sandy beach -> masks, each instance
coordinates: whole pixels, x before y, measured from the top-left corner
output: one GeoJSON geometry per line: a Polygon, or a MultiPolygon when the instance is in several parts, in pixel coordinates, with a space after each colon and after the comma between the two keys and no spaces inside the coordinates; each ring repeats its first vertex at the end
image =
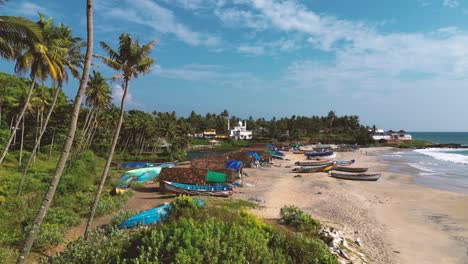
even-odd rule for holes
{"type": "Polygon", "coordinates": [[[280,208],[286,205],[295,205],[327,225],[343,230],[347,238],[354,240],[359,237],[362,242],[362,249],[370,263],[468,263],[468,194],[444,191],[413,183],[413,175],[389,172],[387,164],[380,161],[377,155],[384,151],[393,151],[389,148],[368,148],[357,151],[338,153],[337,159],[344,160],[356,159],[356,167],[369,167],[369,172],[382,172],[382,177],[376,182],[366,182],[341,180],[329,177],[327,173],[305,173],[298,177],[293,177],[298,174],[291,172],[295,161],[304,160],[304,156],[290,153],[286,154],[290,161],[282,160],[274,160],[274,165],[270,168],[244,169],[248,176],[244,178],[244,188],[238,188],[234,196],[241,199],[257,201],[262,207],[254,211],[258,216],[269,219],[279,218],[280,208]]]}

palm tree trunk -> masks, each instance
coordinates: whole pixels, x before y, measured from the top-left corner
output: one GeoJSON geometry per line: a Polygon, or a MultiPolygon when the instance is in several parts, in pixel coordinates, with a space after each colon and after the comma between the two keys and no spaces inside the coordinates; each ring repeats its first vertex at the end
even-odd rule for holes
{"type": "Polygon", "coordinates": [[[20,150],[18,164],[18,170],[21,166],[22,162],[23,149],[24,141],[24,131],[25,127],[24,122],[24,117],[22,120],[22,126],[21,137],[20,150]]]}
{"type": "Polygon", "coordinates": [[[49,151],[49,154],[47,160],[50,160],[53,150],[54,143],[55,133],[55,131],[56,133],[55,128],[52,136],[51,143],[49,151]]]}
{"type": "Polygon", "coordinates": [[[36,154],[39,149],[41,139],[45,132],[50,118],[52,113],[54,110],[58,97],[59,94],[61,90],[61,86],[58,86],[51,106],[45,120],[44,125],[41,129],[40,133],[37,139],[36,140],[35,145],[28,160],[23,172],[19,185],[17,193],[18,196],[21,195],[22,187],[29,168],[36,154]]]}
{"type": "Polygon", "coordinates": [[[72,146],[76,130],[79,113],[89,75],[93,51],[93,0],[87,0],[86,10],[87,18],[87,46],[84,66],[79,88],[75,97],[73,109],[71,117],[70,125],[66,141],[63,147],[62,152],[56,167],[55,173],[52,179],[47,192],[44,197],[43,202],[33,223],[26,237],[23,248],[17,260],[17,264],[21,264],[25,263],[26,259],[37,236],[41,224],[53,199],[56,189],[61,177],[72,146]]]}
{"type": "Polygon", "coordinates": [[[105,166],[101,177],[101,181],[96,194],[90,213],[86,227],[84,235],[85,241],[87,238],[87,236],[91,228],[94,217],[99,201],[109,170],[113,156],[114,152],[118,139],[124,116],[125,110],[125,102],[129,87],[129,79],[125,78],[125,87],[121,102],[120,112],[120,116],[116,127],[114,132],[111,146],[105,166]]]}
{"type": "Polygon", "coordinates": [[[9,140],[8,140],[6,145],[0,158],[0,164],[2,163],[7,154],[12,141],[16,134],[17,129],[25,113],[29,103],[32,93],[34,89],[36,77],[34,76],[32,79],[32,83],[29,90],[28,94],[23,107],[18,118],[17,119],[14,127],[11,133],[9,140]]]}

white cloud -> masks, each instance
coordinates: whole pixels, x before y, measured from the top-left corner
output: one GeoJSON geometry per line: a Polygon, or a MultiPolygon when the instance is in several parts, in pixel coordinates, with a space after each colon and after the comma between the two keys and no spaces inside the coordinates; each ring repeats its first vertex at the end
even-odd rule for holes
{"type": "Polygon", "coordinates": [[[240,46],[237,48],[238,52],[247,54],[252,55],[257,55],[255,56],[262,55],[266,52],[265,51],[264,47],[260,46],[244,45],[240,46]]]}
{"type": "Polygon", "coordinates": [[[459,0],[443,0],[443,6],[451,8],[455,8],[459,6],[461,4],[457,1],[459,0]]]}
{"type": "MultiPolygon", "coordinates": [[[[112,87],[112,97],[113,101],[116,106],[120,107],[124,91],[122,86],[118,84],[114,84],[112,87]]],[[[130,91],[127,93],[126,100],[126,108],[129,107],[134,107],[138,105],[134,102],[134,101],[133,97],[130,91]]]]}
{"type": "Polygon", "coordinates": [[[426,7],[432,5],[430,4],[432,3],[427,0],[417,0],[418,4],[423,7],[426,7]]]}
{"type": "Polygon", "coordinates": [[[13,1],[9,1],[4,4],[4,7],[8,13],[12,14],[17,15],[25,16],[30,18],[37,19],[38,17],[38,13],[40,13],[51,16],[50,11],[51,10],[47,10],[43,7],[31,2],[22,2],[13,4],[13,1]]]}
{"type": "Polygon", "coordinates": [[[253,12],[246,10],[242,10],[234,8],[229,8],[225,9],[219,9],[215,10],[214,14],[225,24],[231,27],[244,27],[251,28],[259,30],[263,30],[268,28],[268,23],[262,15],[253,13],[253,12]]]}
{"type": "Polygon", "coordinates": [[[122,8],[122,3],[117,4],[114,2],[98,2],[99,4],[95,8],[106,16],[115,19],[126,20],[133,23],[149,27],[150,28],[157,32],[173,34],[178,38],[188,44],[195,46],[203,46],[214,47],[220,45],[220,39],[216,36],[191,30],[188,26],[178,21],[173,12],[169,9],[165,8],[150,0],[126,0],[126,4],[122,8]]]}

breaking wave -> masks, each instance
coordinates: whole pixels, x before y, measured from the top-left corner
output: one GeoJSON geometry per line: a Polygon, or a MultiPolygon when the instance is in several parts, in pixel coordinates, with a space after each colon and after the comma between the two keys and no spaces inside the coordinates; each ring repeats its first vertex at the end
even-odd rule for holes
{"type": "Polygon", "coordinates": [[[434,148],[430,148],[426,149],[419,149],[414,151],[424,155],[429,156],[442,161],[446,161],[455,163],[468,165],[468,156],[466,155],[456,153],[458,152],[465,151],[466,153],[466,149],[454,149],[434,148]]]}

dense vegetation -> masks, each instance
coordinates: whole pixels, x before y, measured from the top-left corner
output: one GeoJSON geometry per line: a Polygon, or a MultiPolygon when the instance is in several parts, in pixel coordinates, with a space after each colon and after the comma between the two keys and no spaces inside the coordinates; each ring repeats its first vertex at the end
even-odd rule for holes
{"type": "MultiPolygon", "coordinates": [[[[18,182],[21,175],[16,166],[17,162],[9,158],[0,169],[0,221],[0,263],[9,263],[17,256],[17,245],[20,245],[25,238],[25,232],[29,227],[40,203],[40,199],[47,189],[51,176],[51,172],[54,168],[57,157],[56,153],[48,160],[46,154],[41,154],[38,158],[35,165],[29,172],[25,182],[22,196],[17,195],[18,182]]],[[[95,183],[99,180],[98,176],[103,165],[103,160],[97,157],[90,151],[85,151],[77,161],[65,173],[58,187],[56,198],[46,217],[45,222],[41,227],[39,236],[35,244],[35,249],[41,251],[54,246],[62,242],[66,233],[69,228],[78,224],[88,214],[95,190],[95,183]]],[[[120,196],[110,196],[107,191],[102,198],[97,211],[97,215],[103,215],[120,209],[131,195],[131,193],[120,196]]],[[[115,171],[112,175],[116,176],[120,173],[115,171]]],[[[109,181],[107,189],[112,189],[109,181]]]]}
{"type": "MultiPolygon", "coordinates": [[[[307,232],[301,230],[275,227],[265,223],[241,207],[226,205],[210,205],[209,200],[206,207],[200,207],[189,197],[182,196],[174,200],[169,219],[163,223],[145,228],[139,228],[131,230],[117,230],[114,225],[93,232],[88,241],[80,239],[70,244],[64,253],[55,256],[43,263],[338,263],[336,257],[329,252],[327,246],[317,238],[316,222],[308,221],[306,215],[301,211],[296,209],[288,211],[288,219],[297,218],[294,222],[301,225],[307,232]]],[[[127,214],[123,214],[113,223],[118,224],[127,214]]],[[[291,223],[285,220],[286,227],[291,223]]]]}
{"type": "MultiPolygon", "coordinates": [[[[128,110],[125,114],[120,137],[116,148],[118,157],[125,159],[137,157],[146,154],[153,155],[155,159],[168,159],[172,158],[182,159],[189,146],[199,144],[209,145],[208,141],[190,138],[189,134],[200,133],[209,128],[216,128],[218,133],[227,133],[227,118],[232,124],[237,122],[241,119],[235,116],[228,117],[228,112],[224,111],[219,114],[209,113],[204,116],[193,112],[187,117],[178,117],[175,112],[155,112],[150,113],[139,110],[128,110]]],[[[263,118],[255,120],[251,117],[247,120],[248,129],[256,131],[257,141],[308,140],[325,143],[356,143],[367,144],[371,142],[369,134],[366,128],[359,124],[359,119],[355,116],[346,116],[338,117],[331,111],[326,117],[317,117],[294,116],[290,118],[272,119],[268,121],[263,118]]],[[[86,101],[88,106],[82,109],[78,125],[76,144],[76,152],[81,152],[86,149],[90,149],[102,155],[107,151],[116,119],[118,118],[118,108],[110,101],[111,91],[108,86],[104,86],[105,95],[98,92],[90,93],[86,101]],[[107,96],[107,100],[100,99],[107,96]]],[[[0,73],[0,90],[3,95],[0,99],[0,136],[2,143],[9,134],[9,127],[14,121],[27,91],[30,81],[11,75],[0,73]]],[[[55,89],[37,85],[27,112],[24,125],[24,148],[31,150],[45,114],[49,109],[55,89]]],[[[54,144],[60,146],[63,142],[71,105],[62,92],[52,115],[49,126],[41,141],[41,146],[54,144]]],[[[21,148],[20,135],[18,135],[11,149],[17,149],[21,148]]],[[[240,144],[227,141],[221,141],[221,146],[235,146],[240,144]]],[[[103,77],[99,76],[92,78],[90,82],[103,77]]],[[[18,133],[22,135],[22,126],[18,133]]],[[[45,153],[48,149],[41,148],[45,153]]]]}

